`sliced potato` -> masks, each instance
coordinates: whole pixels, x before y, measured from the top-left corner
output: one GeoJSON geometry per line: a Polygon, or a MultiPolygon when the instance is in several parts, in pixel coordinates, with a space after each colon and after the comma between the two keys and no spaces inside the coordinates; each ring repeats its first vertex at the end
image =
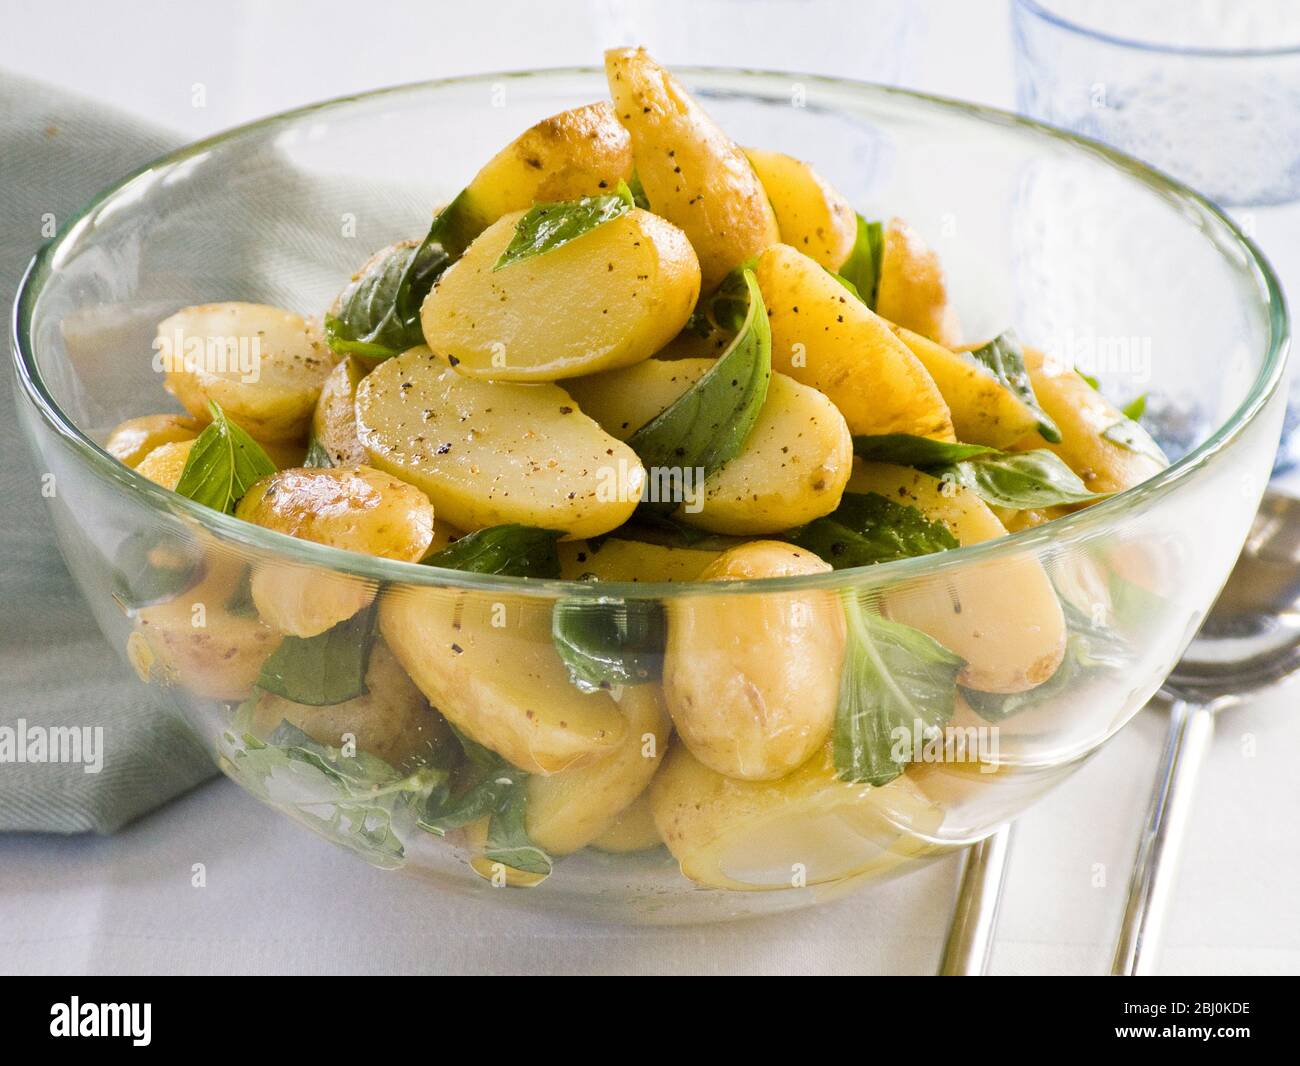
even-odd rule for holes
{"type": "Polygon", "coordinates": [[[635,454],[582,413],[567,392],[553,384],[529,385],[480,381],[460,375],[423,347],[381,363],[359,386],[357,396],[358,434],[374,465],[426,491],[441,518],[465,532],[503,523],[519,523],[565,531],[573,539],[603,534],[625,522],[639,502],[645,473],[635,454]]]}
{"type": "Polygon", "coordinates": [[[636,168],[652,210],[684,230],[698,255],[704,292],[711,291],[729,271],[780,238],[777,220],[767,196],[748,159],[667,70],[650,58],[643,49],[619,48],[605,52],[607,78],[617,117],[630,132],[636,168]]]}
{"type": "Polygon", "coordinates": [[[430,702],[456,727],[528,773],[549,774],[589,764],[618,749],[628,725],[618,706],[607,692],[582,693],[572,684],[551,640],[551,603],[528,599],[506,602],[500,597],[448,589],[393,589],[381,598],[379,625],[385,641],[430,702]]]}
{"type": "MultiPolygon", "coordinates": [[[[958,679],[962,685],[985,691],[1010,693],[1029,689],[1051,677],[1063,658],[1067,633],[1062,608],[1051,583],[1035,555],[1028,553],[1003,560],[984,562],[893,586],[882,595],[884,609],[889,618],[921,630],[967,661],[958,679]]],[[[1003,536],[1006,530],[981,499],[968,490],[907,467],[876,463],[858,463],[849,484],[849,492],[873,492],[918,509],[930,519],[945,523],[963,546],[1003,536]]]]}
{"type": "Polygon", "coordinates": [[[648,789],[619,814],[604,832],[592,841],[590,846],[604,852],[615,853],[628,853],[647,850],[660,846],[663,842],[655,822],[648,789]]]}
{"type": "Polygon", "coordinates": [[[164,444],[193,441],[202,429],[202,424],[186,416],[171,414],[157,414],[130,419],[117,426],[110,434],[105,444],[105,451],[128,467],[136,468],[148,454],[164,444]]]}
{"type": "Polygon", "coordinates": [[[202,698],[236,700],[245,698],[258,678],[262,665],[283,639],[280,634],[263,623],[258,617],[230,609],[228,605],[241,585],[245,569],[242,562],[214,551],[207,553],[204,576],[199,583],[174,600],[138,610],[137,629],[132,638],[131,658],[138,670],[152,678],[180,686],[202,698]]]}
{"type": "Polygon", "coordinates": [[[1048,448],[1060,456],[1083,481],[1089,491],[1101,493],[1119,492],[1138,484],[1160,471],[1165,465],[1152,456],[1133,451],[1105,437],[1106,430],[1125,420],[1125,416],[1075,371],[1045,357],[1041,351],[1026,346],[1024,356],[1036,397],[1043,408],[1057,424],[1062,440],[1055,444],[1045,441],[1035,430],[1017,443],[1016,448],[1022,450],[1048,448]]]}
{"type": "Polygon", "coordinates": [[[789,245],[773,245],[758,258],[757,275],[772,330],[773,368],[823,393],[838,407],[853,434],[903,433],[944,440],[954,440],[952,420],[946,403],[927,370],[879,317],[875,315],[818,264],[789,245]]]}
{"type": "Polygon", "coordinates": [[[744,891],[781,890],[829,883],[898,867],[932,848],[926,837],[942,824],[943,810],[918,789],[906,773],[880,788],[846,782],[837,777],[829,742],[792,773],[773,781],[742,781],[719,774],[698,760],[686,746],[676,743],[650,786],[650,801],[659,832],[687,878],[706,886],[744,891]]]}
{"type": "Polygon", "coordinates": [[[357,435],[355,399],[357,387],[369,369],[363,362],[350,355],[341,360],[325,380],[312,418],[312,434],[317,443],[326,451],[334,465],[346,467],[362,465],[368,461],[368,456],[357,435]]]}
{"type": "Polygon", "coordinates": [[[161,444],[153,449],[141,459],[136,467],[137,472],[165,488],[174,491],[180,479],[194,444],[194,438],[186,440],[177,440],[161,444]]]}
{"type": "Polygon", "coordinates": [[[480,232],[505,214],[526,209],[536,202],[565,201],[614,191],[620,180],[630,180],[633,168],[632,146],[627,132],[615,117],[611,104],[603,101],[558,113],[529,128],[484,165],[457,200],[456,211],[463,211],[471,232],[480,232]]]}
{"type": "Polygon", "coordinates": [[[522,213],[509,213],[484,231],[440,278],[421,307],[423,333],[430,348],[466,376],[507,381],[549,381],[633,364],[649,357],[675,337],[689,319],[699,294],[700,275],[695,253],[680,229],[647,211],[633,209],[556,249],[496,270],[494,266],[511,241],[522,213]]]}
{"type": "Polygon", "coordinates": [[[929,373],[950,409],[955,434],[959,441],[1006,449],[1030,433],[1036,433],[1038,422],[1036,414],[986,369],[964,354],[953,351],[912,331],[891,324],[891,328],[929,373]]]}
{"type": "MultiPolygon", "coordinates": [[[[663,676],[664,697],[681,739],[699,760],[726,776],[752,780],[776,779],[802,763],[827,739],[835,714],[845,642],[844,614],[838,599],[828,592],[775,592],[684,597],[667,605],[668,627],[663,676]]],[[[723,581],[800,575],[828,571],[830,567],[808,551],[781,542],[756,540],[725,552],[700,575],[702,580],[723,581]]]]}
{"type": "Polygon", "coordinates": [[[961,332],[955,309],[949,304],[945,279],[937,256],[926,244],[917,232],[900,219],[894,217],[886,227],[876,308],[879,315],[940,344],[952,347],[961,343],[961,332]]]}
{"type": "Polygon", "coordinates": [[[809,164],[779,152],[747,148],[745,153],[764,187],[777,219],[781,241],[798,249],[829,270],[838,271],[852,252],[857,236],[856,214],[846,199],[809,164]]]}
{"type": "Polygon", "coordinates": [[[671,727],[657,684],[624,687],[617,703],[626,720],[626,733],[617,748],[602,758],[582,767],[547,776],[531,776],[527,782],[526,829],[530,841],[552,855],[565,855],[586,846],[609,828],[620,813],[642,793],[656,771],[668,747],[671,727]]]}
{"type": "Polygon", "coordinates": [[[617,582],[671,582],[694,581],[722,552],[715,550],[671,546],[610,537],[591,543],[586,541],[564,542],[558,546],[561,565],[561,577],[566,580],[594,580],[617,582]]]}
{"type": "MultiPolygon", "coordinates": [[[[675,517],[701,528],[724,534],[747,535],[776,533],[802,525],[833,510],[838,505],[852,466],[852,442],[846,422],[827,396],[780,373],[772,375],[766,401],[740,454],[712,474],[704,484],[703,499],[687,500],[675,517]]],[[[710,359],[653,360],[629,368],[570,382],[571,395],[613,436],[624,440],[674,402],[715,364],[710,359]]],[[[648,476],[663,476],[663,472],[648,471],[648,476]]]]}
{"type": "Polygon", "coordinates": [[[210,419],[209,401],[216,401],[228,416],[259,441],[297,441],[304,437],[324,381],[337,360],[312,324],[290,311],[259,304],[234,302],[186,307],[159,324],[155,345],[166,373],[165,386],[194,417],[206,423],[210,419]]]}
{"type": "Polygon", "coordinates": [[[445,721],[433,710],[381,640],[371,650],[365,678],[367,693],[350,700],[327,706],[307,706],[268,692],[259,693],[249,724],[254,735],[266,741],[285,720],[320,743],[339,749],[351,738],[357,750],[373,754],[396,768],[412,770],[432,762],[455,741],[445,721]]]}

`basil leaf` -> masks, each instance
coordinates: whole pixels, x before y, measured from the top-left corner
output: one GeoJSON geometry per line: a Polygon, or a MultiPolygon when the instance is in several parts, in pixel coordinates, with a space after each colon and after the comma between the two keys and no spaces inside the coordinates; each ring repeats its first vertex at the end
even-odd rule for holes
{"type": "Polygon", "coordinates": [[[938,476],[952,479],[975,493],[992,506],[1020,510],[1028,510],[1093,501],[1107,494],[1090,492],[1081,480],[1059,456],[1045,448],[1021,453],[995,453],[966,460],[945,468],[930,471],[938,476]]]}
{"type": "Polygon", "coordinates": [[[276,472],[277,468],[256,441],[237,425],[229,420],[217,403],[209,402],[213,420],[200,434],[191,449],[175,490],[179,494],[221,512],[232,513],[236,505],[254,482],[276,472]]]}
{"type": "Polygon", "coordinates": [[[627,184],[632,199],[635,206],[644,210],[650,210],[649,201],[638,173],[634,170],[627,184]]]}
{"type": "Polygon", "coordinates": [[[261,689],[298,703],[313,706],[334,705],[366,694],[365,676],[374,639],[377,601],[323,633],[305,639],[287,635],[263,665],[256,684],[261,689]]]}
{"type": "Polygon", "coordinates": [[[898,503],[875,492],[865,494],[845,493],[838,508],[829,515],[814,521],[788,535],[787,539],[817,555],[836,569],[867,565],[937,552],[957,547],[958,541],[944,523],[930,521],[915,507],[898,503]]]}
{"type": "Polygon", "coordinates": [[[480,573],[545,578],[559,578],[561,571],[556,545],[563,532],[516,524],[506,524],[486,528],[466,535],[444,549],[422,560],[423,564],[450,569],[480,573]]]}
{"type": "Polygon", "coordinates": [[[485,227],[481,218],[473,211],[467,190],[462,190],[433,220],[428,232],[409,261],[397,285],[393,300],[395,322],[405,335],[422,337],[420,308],[441,272],[432,273],[427,265],[434,262],[439,251],[447,257],[447,265],[459,259],[471,242],[485,227]]]}
{"type": "Polygon", "coordinates": [[[675,469],[703,468],[705,479],[740,452],[766,399],[771,373],[771,330],[753,270],[743,267],[726,277],[716,298],[725,306],[735,306],[743,296],[748,303],[737,334],[719,360],[680,397],[626,440],[646,468],[675,469]]]}
{"type": "Polygon", "coordinates": [[[879,435],[860,435],[852,437],[854,454],[865,460],[917,467],[922,469],[960,461],[973,457],[997,453],[997,449],[987,446],[939,441],[907,434],[883,434],[879,435]]]}
{"type": "Polygon", "coordinates": [[[309,436],[307,448],[302,467],[309,468],[329,468],[335,466],[328,451],[320,442],[313,431],[309,436]]]}
{"type": "Polygon", "coordinates": [[[1145,412],[1147,403],[1147,394],[1143,393],[1132,400],[1120,409],[1122,414],[1127,418],[1135,422],[1139,421],[1145,412]]]}
{"type": "Polygon", "coordinates": [[[1168,465],[1168,460],[1160,446],[1140,424],[1127,417],[1103,430],[1101,436],[1105,439],[1136,454],[1143,455],[1153,459],[1162,465],[1168,465]]]}
{"type": "Polygon", "coordinates": [[[845,600],[848,638],[832,740],[833,761],[840,779],[880,787],[897,777],[912,758],[915,739],[943,726],[953,715],[957,692],[956,677],[966,663],[926,634],[863,609],[855,597],[845,600]]]}
{"type": "Polygon", "coordinates": [[[884,246],[883,225],[879,222],[867,222],[861,215],[857,215],[857,233],[854,246],[845,262],[835,274],[839,280],[846,283],[871,310],[876,307],[884,246]]]}
{"type": "MultiPolygon", "coordinates": [[[[406,861],[400,830],[416,822],[417,812],[428,795],[444,784],[449,773],[444,768],[426,767],[405,776],[377,756],[364,752],[345,757],[340,750],[321,744],[288,722],[282,722],[266,742],[245,733],[242,748],[221,759],[222,769],[258,797],[382,868],[398,868],[406,861]]],[[[252,705],[247,703],[237,714],[237,722],[252,705]]]]}
{"type": "Polygon", "coordinates": [[[522,784],[510,790],[502,804],[493,815],[489,823],[483,857],[490,862],[499,862],[512,869],[548,877],[554,868],[550,856],[531,842],[526,832],[527,792],[522,784]]]}
{"type": "Polygon", "coordinates": [[[1096,391],[1100,391],[1100,380],[1094,376],[1087,374],[1076,366],[1075,371],[1090,387],[1096,391]]]}
{"type": "Polygon", "coordinates": [[[410,283],[426,295],[450,263],[451,258],[439,243],[426,241],[417,246],[411,241],[395,246],[386,255],[369,265],[340,295],[336,313],[325,317],[325,336],[330,348],[337,353],[352,354],[374,359],[392,357],[425,341],[417,315],[414,321],[406,321],[398,314],[397,297],[399,289],[409,274],[410,283]]]}
{"type": "Polygon", "coordinates": [[[512,239],[493,267],[493,271],[498,271],[519,262],[553,251],[589,233],[601,225],[624,215],[634,207],[634,198],[626,183],[621,183],[617,194],[585,197],[575,201],[535,204],[517,223],[512,239]]]}
{"type": "Polygon", "coordinates": [[[559,601],[553,608],[552,627],[554,644],[569,673],[570,679],[581,691],[592,692],[618,685],[637,685],[656,680],[661,676],[666,632],[666,620],[662,605],[653,601],[626,601],[619,599],[582,600],[572,599],[559,601]]]}
{"type": "Polygon", "coordinates": [[[1061,439],[1060,431],[1053,420],[1042,408],[1036,398],[1018,339],[1013,330],[1007,330],[983,346],[968,353],[969,358],[992,372],[995,378],[1037,416],[1039,433],[1050,443],[1059,443],[1061,439]]]}
{"type": "Polygon", "coordinates": [[[113,596],[124,608],[131,610],[172,600],[201,580],[206,571],[203,555],[192,538],[169,532],[139,531],[130,535],[123,541],[114,558],[113,596]]]}

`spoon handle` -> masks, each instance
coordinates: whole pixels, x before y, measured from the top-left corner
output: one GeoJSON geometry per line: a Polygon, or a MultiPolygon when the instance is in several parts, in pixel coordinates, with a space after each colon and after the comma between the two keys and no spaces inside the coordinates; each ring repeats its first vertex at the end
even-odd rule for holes
{"type": "Polygon", "coordinates": [[[992,836],[970,847],[966,856],[956,904],[938,973],[939,976],[983,976],[987,971],[1000,906],[1002,890],[1009,861],[1011,826],[1002,827],[992,836]]]}
{"type": "Polygon", "coordinates": [[[1130,882],[1127,903],[1111,970],[1114,975],[1150,975],[1156,971],[1160,938],[1175,883],[1181,850],[1191,813],[1197,777],[1214,733],[1214,714],[1211,707],[1175,700],[1170,711],[1169,730],[1130,882]]]}

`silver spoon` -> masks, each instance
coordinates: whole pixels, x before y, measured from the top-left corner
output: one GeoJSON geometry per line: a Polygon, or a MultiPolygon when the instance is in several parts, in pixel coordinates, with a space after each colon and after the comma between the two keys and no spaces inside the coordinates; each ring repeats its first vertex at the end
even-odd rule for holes
{"type": "MultiPolygon", "coordinates": [[[[1162,689],[1171,702],[1169,733],[1139,847],[1113,966],[1114,974],[1151,973],[1192,804],[1195,780],[1212,738],[1215,714],[1283,681],[1300,669],[1300,501],[1271,491],[1266,494],[1240,558],[1201,629],[1162,689]]],[[[941,975],[986,973],[1008,859],[1005,828],[968,851],[959,896],[939,970],[941,975]]]]}

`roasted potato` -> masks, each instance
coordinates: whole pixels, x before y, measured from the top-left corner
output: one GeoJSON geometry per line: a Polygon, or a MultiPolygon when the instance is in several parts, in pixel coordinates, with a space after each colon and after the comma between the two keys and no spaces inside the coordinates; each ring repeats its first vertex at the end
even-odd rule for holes
{"type": "Polygon", "coordinates": [[[825,394],[842,413],[852,434],[902,433],[944,440],[954,440],[952,421],[947,404],[925,368],[884,322],[812,259],[786,244],[769,247],[758,259],[757,275],[772,330],[773,368],[825,394]]]}
{"type": "Polygon", "coordinates": [[[937,256],[914,230],[899,218],[893,218],[885,229],[876,310],[880,316],[940,344],[952,347],[961,343],[961,331],[955,309],[949,304],[945,279],[937,256]]]}
{"type": "Polygon", "coordinates": [[[186,307],[160,323],[155,343],[156,359],[166,371],[165,386],[195,418],[205,423],[210,419],[209,401],[216,401],[228,416],[259,441],[296,442],[304,437],[323,384],[337,360],[312,324],[290,311],[264,305],[235,302],[186,307]]]}
{"type": "Polygon", "coordinates": [[[591,537],[613,530],[629,517],[640,499],[645,473],[635,454],[582,413],[567,392],[553,384],[529,385],[481,381],[462,376],[424,347],[383,362],[360,383],[357,395],[358,434],[374,465],[426,491],[440,517],[464,532],[512,522],[565,531],[572,539],[591,537]]]}
{"type": "Polygon", "coordinates": [[[684,230],[698,256],[704,292],[710,291],[735,267],[781,238],[776,216],[754,169],[743,153],[672,76],[641,49],[621,48],[606,51],[605,67],[616,114],[631,135],[636,170],[653,211],[684,230]]]}
{"type": "MultiPolygon", "coordinates": [[[[750,780],[767,780],[783,776],[802,763],[826,740],[834,720],[845,644],[843,609],[831,592],[772,592],[683,598],[668,604],[668,628],[663,677],[665,699],[681,740],[701,762],[726,776],[750,780]]],[[[791,576],[829,571],[830,567],[808,551],[777,541],[754,541],[726,551],[700,575],[703,581],[724,581],[791,576]]]]}
{"type": "Polygon", "coordinates": [[[689,319],[699,294],[700,274],[696,255],[682,231],[650,212],[634,209],[551,251],[495,270],[496,263],[511,241],[523,212],[507,214],[482,233],[459,260],[440,277],[422,306],[421,323],[428,346],[465,376],[506,381],[550,381],[633,364],[649,357],[675,337],[689,319]]]}
{"type": "Polygon", "coordinates": [[[798,249],[829,270],[838,271],[852,253],[857,233],[856,213],[846,199],[809,164],[778,152],[747,148],[745,153],[763,185],[777,219],[781,241],[798,249]]]}

